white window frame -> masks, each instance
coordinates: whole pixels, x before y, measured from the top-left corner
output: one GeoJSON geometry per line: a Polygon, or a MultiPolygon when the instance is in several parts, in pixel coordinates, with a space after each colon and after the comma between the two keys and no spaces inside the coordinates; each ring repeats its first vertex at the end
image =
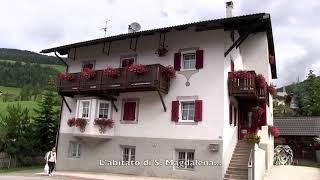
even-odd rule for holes
{"type": "Polygon", "coordinates": [[[174,150],[176,151],[176,156],[177,166],[175,166],[176,169],[181,170],[193,170],[195,169],[195,165],[190,165],[188,166],[189,165],[184,166],[184,164],[182,165],[179,164],[180,160],[183,160],[185,162],[190,161],[194,162],[195,160],[195,150],[178,149],[174,150]],[[180,159],[180,153],[184,153],[184,158],[182,159],[180,159]],[[193,158],[192,160],[188,159],[188,158],[191,153],[193,158]]]}
{"type": "Polygon", "coordinates": [[[79,143],[73,142],[75,141],[70,141],[69,144],[69,157],[74,158],[80,158],[81,156],[81,144],[79,143]]]}
{"type": "Polygon", "coordinates": [[[91,100],[79,100],[78,116],[78,118],[81,118],[89,120],[90,119],[91,105],[91,100]],[[83,102],[89,102],[88,111],[88,117],[82,117],[83,111],[83,102]]]}
{"type": "Polygon", "coordinates": [[[187,70],[196,70],[196,50],[192,50],[188,51],[185,51],[181,52],[181,69],[182,71],[187,70]],[[195,59],[194,58],[195,63],[195,67],[193,68],[187,68],[189,69],[184,68],[184,55],[187,54],[191,54],[189,53],[194,53],[195,59]]]}
{"type": "MultiPolygon", "coordinates": [[[[195,122],[194,118],[195,114],[195,100],[193,99],[188,99],[184,100],[180,100],[179,102],[180,106],[179,109],[180,107],[179,112],[179,117],[178,122],[195,122]],[[194,112],[193,119],[189,119],[185,120],[182,119],[183,109],[182,110],[183,106],[183,103],[190,103],[188,102],[193,102],[194,104],[194,112]]],[[[189,109],[188,111],[188,116],[189,114],[189,109]]]]}
{"type": "MultiPolygon", "coordinates": [[[[99,117],[100,109],[100,104],[103,103],[110,105],[109,106],[108,111],[108,115],[107,119],[113,119],[111,117],[111,113],[112,109],[111,102],[109,101],[102,100],[98,100],[97,103],[98,103],[97,106],[97,112],[96,117],[99,118],[101,117],[99,117]]],[[[103,118],[102,116],[101,118],[103,118]]]]}
{"type": "Polygon", "coordinates": [[[122,147],[121,145],[122,153],[122,161],[126,162],[130,162],[135,161],[136,157],[136,148],[135,146],[131,146],[123,145],[122,147]],[[128,154],[127,157],[128,155],[128,160],[124,160],[126,159],[124,158],[126,149],[128,150],[128,154]]]}
{"type": "Polygon", "coordinates": [[[121,121],[121,122],[128,123],[137,123],[138,119],[138,116],[139,112],[138,114],[139,108],[139,100],[137,99],[124,99],[122,105],[121,121]],[[126,102],[135,102],[136,104],[135,115],[135,119],[134,121],[126,120],[123,119],[124,111],[124,106],[126,102]]]}

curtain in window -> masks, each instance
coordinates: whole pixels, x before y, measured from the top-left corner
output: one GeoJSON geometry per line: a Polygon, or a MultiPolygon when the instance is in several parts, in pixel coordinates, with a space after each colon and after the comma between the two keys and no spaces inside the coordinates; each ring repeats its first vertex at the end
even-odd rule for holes
{"type": "Polygon", "coordinates": [[[133,121],[137,118],[135,117],[136,111],[136,102],[125,102],[124,107],[123,120],[126,120],[133,121]]]}

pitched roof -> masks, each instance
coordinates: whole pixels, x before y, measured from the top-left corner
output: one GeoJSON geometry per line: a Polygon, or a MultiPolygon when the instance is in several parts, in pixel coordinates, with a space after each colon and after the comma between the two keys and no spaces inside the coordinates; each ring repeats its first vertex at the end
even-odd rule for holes
{"type": "Polygon", "coordinates": [[[282,118],[274,118],[274,124],[280,131],[280,135],[289,135],[308,136],[320,136],[320,117],[284,117],[282,118]]]}
{"type": "MultiPolygon", "coordinates": [[[[272,34],[271,19],[270,14],[264,13],[257,13],[259,14],[254,14],[217,19],[195,22],[179,25],[148,30],[140,31],[132,33],[128,33],[102,38],[86,41],[61,46],[43,50],[39,53],[46,53],[57,52],[63,55],[67,54],[70,49],[93,45],[96,44],[109,42],[127,39],[132,38],[136,38],[142,36],[152,35],[156,33],[164,33],[172,31],[170,30],[175,30],[179,31],[187,29],[190,27],[195,27],[197,31],[211,30],[218,29],[232,30],[236,30],[242,35],[249,31],[252,33],[259,32],[266,32],[268,41],[268,47],[270,55],[275,57],[273,36],[272,34]]],[[[276,63],[271,64],[272,77],[277,79],[276,63]]]]}

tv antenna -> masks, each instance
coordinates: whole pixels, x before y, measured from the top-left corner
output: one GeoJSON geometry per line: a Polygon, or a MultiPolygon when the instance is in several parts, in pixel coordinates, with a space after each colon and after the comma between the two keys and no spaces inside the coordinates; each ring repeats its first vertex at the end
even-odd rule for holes
{"type": "Polygon", "coordinates": [[[104,32],[104,37],[106,37],[108,28],[108,22],[112,21],[109,19],[108,18],[105,22],[105,27],[100,29],[101,30],[105,31],[104,32]]]}

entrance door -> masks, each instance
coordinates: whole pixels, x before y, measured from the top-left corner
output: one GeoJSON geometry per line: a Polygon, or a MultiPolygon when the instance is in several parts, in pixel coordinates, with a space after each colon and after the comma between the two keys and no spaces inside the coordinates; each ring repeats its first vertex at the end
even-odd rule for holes
{"type": "Polygon", "coordinates": [[[251,133],[255,133],[255,123],[252,108],[248,107],[242,107],[240,108],[239,117],[239,139],[243,139],[244,138],[246,134],[251,133]]]}

